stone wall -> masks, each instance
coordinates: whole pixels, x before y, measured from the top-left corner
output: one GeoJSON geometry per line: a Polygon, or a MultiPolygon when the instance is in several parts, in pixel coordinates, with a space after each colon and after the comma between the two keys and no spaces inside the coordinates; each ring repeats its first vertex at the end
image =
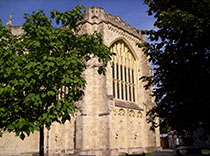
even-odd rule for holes
{"type": "MultiPolygon", "coordinates": [[[[97,70],[99,64],[96,59],[90,61],[88,69],[83,74],[87,82],[87,86],[84,90],[85,94],[82,100],[77,104],[78,110],[73,116],[71,121],[62,125],[54,123],[50,131],[45,130],[45,152],[47,152],[51,155],[85,155],[108,156],[115,156],[124,153],[138,153],[151,151],[160,147],[159,134],[159,128],[154,132],[149,130],[150,126],[146,121],[146,111],[147,111],[154,106],[153,100],[150,96],[151,90],[145,91],[143,87],[144,85],[139,79],[142,75],[151,75],[151,69],[148,61],[141,49],[136,46],[136,43],[145,42],[145,37],[138,33],[136,29],[123,22],[119,17],[105,13],[102,8],[93,7],[87,9],[85,12],[84,19],[80,23],[81,30],[80,33],[87,33],[91,34],[95,31],[100,32],[103,36],[103,40],[106,45],[110,47],[115,43],[120,41],[126,44],[132,53],[136,60],[137,65],[136,78],[137,92],[136,102],[128,102],[113,98],[112,75],[111,63],[108,63],[106,75],[98,75],[97,70]]],[[[32,155],[38,152],[39,135],[36,133],[22,141],[13,134],[4,134],[3,138],[0,139],[0,156],[21,155],[32,155]]],[[[12,30],[15,34],[22,33],[21,28],[14,27],[12,30]]]]}

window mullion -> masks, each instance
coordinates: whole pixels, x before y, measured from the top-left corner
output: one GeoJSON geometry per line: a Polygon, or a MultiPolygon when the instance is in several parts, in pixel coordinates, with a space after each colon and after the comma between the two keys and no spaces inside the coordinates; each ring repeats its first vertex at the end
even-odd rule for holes
{"type": "Polygon", "coordinates": [[[116,56],[113,56],[112,69],[112,76],[113,94],[114,98],[133,102],[137,101],[138,96],[137,98],[136,94],[137,86],[135,83],[137,82],[136,76],[135,78],[136,72],[136,64],[135,60],[128,47],[122,42],[116,42],[111,48],[116,54],[116,56]]]}

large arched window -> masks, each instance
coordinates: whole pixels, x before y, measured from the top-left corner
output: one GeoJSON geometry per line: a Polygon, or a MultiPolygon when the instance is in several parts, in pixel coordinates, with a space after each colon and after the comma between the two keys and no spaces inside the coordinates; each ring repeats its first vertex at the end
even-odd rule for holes
{"type": "Polygon", "coordinates": [[[116,53],[112,60],[112,73],[113,91],[113,95],[115,99],[119,99],[125,101],[135,102],[136,100],[136,76],[136,60],[131,51],[127,45],[123,40],[121,40],[116,42],[111,46],[111,50],[116,53]]]}

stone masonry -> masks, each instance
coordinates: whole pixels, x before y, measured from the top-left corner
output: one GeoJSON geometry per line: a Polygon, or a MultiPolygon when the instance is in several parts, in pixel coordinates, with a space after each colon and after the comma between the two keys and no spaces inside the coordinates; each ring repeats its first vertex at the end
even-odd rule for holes
{"type": "MultiPolygon", "coordinates": [[[[143,89],[144,83],[139,80],[142,75],[151,75],[151,69],[147,59],[142,50],[135,45],[140,42],[145,42],[145,37],[139,33],[136,29],[125,23],[117,16],[114,16],[104,12],[102,8],[93,7],[87,9],[84,14],[84,18],[80,23],[81,28],[80,33],[86,33],[90,34],[96,31],[102,33],[104,43],[111,48],[114,52],[119,53],[111,62],[117,62],[117,73],[118,71],[118,64],[121,63],[120,67],[128,66],[128,72],[131,68],[135,76],[133,82],[126,82],[126,72],[121,72],[121,80],[114,80],[115,75],[118,75],[110,62],[107,67],[106,76],[97,74],[98,62],[93,59],[89,64],[88,69],[84,72],[84,76],[87,82],[83,99],[78,104],[78,111],[73,115],[71,120],[62,125],[54,123],[50,131],[45,130],[45,154],[51,156],[83,155],[108,156],[116,156],[120,154],[148,152],[158,149],[160,146],[159,133],[159,129],[152,131],[149,130],[150,126],[146,121],[146,112],[154,106],[154,99],[150,96],[151,90],[147,90],[143,89]],[[123,91],[127,85],[134,88],[131,92],[123,91]],[[133,100],[126,100],[127,94],[133,100]],[[116,88],[112,86],[117,82],[116,88]],[[121,85],[119,89],[118,81],[121,85]],[[115,91],[117,95],[113,95],[115,91]],[[123,74],[125,79],[122,78],[123,74]]],[[[23,141],[13,134],[7,133],[0,139],[0,156],[28,156],[37,155],[39,148],[39,134],[38,131],[23,141]]],[[[22,34],[21,26],[13,26],[11,23],[7,26],[12,29],[13,34],[22,34]]]]}

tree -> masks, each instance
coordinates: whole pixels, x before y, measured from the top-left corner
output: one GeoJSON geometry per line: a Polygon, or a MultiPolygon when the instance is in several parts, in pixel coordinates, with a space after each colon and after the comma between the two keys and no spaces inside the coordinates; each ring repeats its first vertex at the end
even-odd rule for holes
{"type": "Polygon", "coordinates": [[[93,58],[97,58],[101,65],[98,69],[99,74],[105,73],[106,63],[110,60],[113,53],[103,44],[101,34],[96,32],[90,35],[86,34],[79,34],[79,28],[78,23],[83,17],[82,11],[83,7],[79,5],[71,11],[59,12],[55,10],[51,11],[51,18],[47,17],[43,11],[33,12],[32,15],[25,14],[25,22],[22,27],[24,33],[20,36],[12,36],[11,31],[0,25],[0,37],[1,41],[0,46],[0,131],[2,135],[4,131],[14,132],[23,140],[25,135],[29,135],[35,131],[40,130],[40,155],[44,155],[43,144],[44,133],[43,130],[45,126],[49,130],[52,122],[58,122],[63,124],[66,120],[70,120],[70,115],[76,109],[75,102],[81,99],[86,82],[82,75],[83,71],[87,68],[87,62],[93,58]],[[52,20],[55,20],[57,25],[62,24],[61,28],[54,28],[52,20]]]}
{"type": "Polygon", "coordinates": [[[209,42],[210,38],[210,0],[187,0],[183,1],[169,0],[161,1],[163,0],[145,0],[145,3],[149,6],[148,15],[153,15],[156,19],[154,25],[156,29],[147,31],[143,31],[143,33],[148,35],[148,39],[152,42],[148,43],[139,44],[139,47],[143,47],[145,53],[153,65],[154,69],[154,75],[149,77],[144,76],[141,79],[148,82],[145,87],[148,88],[152,85],[156,85],[153,91],[153,96],[155,96],[157,105],[148,112],[149,118],[149,122],[152,122],[154,128],[160,124],[153,122],[154,118],[159,117],[161,126],[167,126],[181,135],[191,135],[193,131],[199,127],[201,127],[209,131],[210,129],[209,120],[210,116],[209,112],[210,108],[210,61],[210,46],[209,42]]]}

